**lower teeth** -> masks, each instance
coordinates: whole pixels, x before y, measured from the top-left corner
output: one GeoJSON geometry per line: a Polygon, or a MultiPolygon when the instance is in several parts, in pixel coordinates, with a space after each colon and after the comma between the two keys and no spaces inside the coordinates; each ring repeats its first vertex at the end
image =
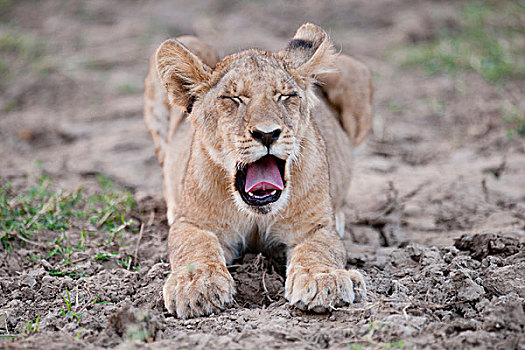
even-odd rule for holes
{"type": "Polygon", "coordinates": [[[248,192],[248,195],[251,197],[263,198],[268,196],[272,196],[276,194],[276,190],[274,190],[268,194],[260,195],[256,195],[252,192],[248,192]]]}

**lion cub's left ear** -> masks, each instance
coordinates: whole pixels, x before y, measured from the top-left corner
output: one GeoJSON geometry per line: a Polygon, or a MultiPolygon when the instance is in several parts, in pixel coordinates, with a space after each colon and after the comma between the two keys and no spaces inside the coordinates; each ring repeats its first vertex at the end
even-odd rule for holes
{"type": "Polygon", "coordinates": [[[301,26],[297,31],[294,37],[285,49],[279,53],[293,72],[303,79],[307,79],[318,74],[332,72],[335,68],[335,60],[336,56],[334,52],[328,36],[324,30],[314,24],[306,23],[301,26]]]}
{"type": "Polygon", "coordinates": [[[211,75],[211,68],[205,64],[182,43],[174,39],[170,39],[162,43],[157,51],[155,59],[159,76],[166,88],[168,92],[170,103],[186,108],[189,113],[192,104],[195,98],[202,90],[206,88],[206,83],[209,79],[211,75]]]}

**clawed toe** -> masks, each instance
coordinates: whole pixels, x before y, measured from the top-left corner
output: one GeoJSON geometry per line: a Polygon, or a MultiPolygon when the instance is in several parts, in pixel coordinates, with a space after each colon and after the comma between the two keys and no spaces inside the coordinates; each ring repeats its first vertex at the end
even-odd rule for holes
{"type": "Polygon", "coordinates": [[[366,294],[366,289],[363,276],[358,271],[352,270],[348,271],[341,269],[334,269],[318,272],[302,270],[294,270],[292,268],[287,280],[285,297],[289,300],[292,305],[302,310],[307,310],[319,313],[323,313],[334,308],[346,305],[363,300],[366,294]]]}

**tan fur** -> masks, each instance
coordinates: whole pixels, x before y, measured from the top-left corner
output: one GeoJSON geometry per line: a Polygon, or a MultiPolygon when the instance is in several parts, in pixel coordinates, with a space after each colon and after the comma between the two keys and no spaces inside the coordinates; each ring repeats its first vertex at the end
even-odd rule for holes
{"type": "Polygon", "coordinates": [[[285,297],[296,307],[318,311],[360,300],[365,296],[365,284],[360,272],[345,270],[346,252],[336,232],[336,216],[338,232],[344,229],[344,219],[340,211],[350,182],[352,147],[362,141],[370,129],[372,88],[370,73],[364,65],[346,56],[334,56],[327,34],[314,24],[304,24],[298,31],[288,47],[279,53],[250,50],[231,55],[219,62],[211,49],[194,37],[184,37],[164,42],[152,59],[145,92],[145,120],[152,136],[164,177],[164,193],[167,203],[170,228],[169,247],[171,273],[164,287],[164,301],[169,312],[184,318],[208,314],[220,310],[233,301],[235,286],[226,266],[248,246],[272,247],[282,243],[286,246],[288,259],[285,297]],[[281,196],[276,202],[257,208],[247,205],[241,198],[234,184],[237,165],[255,162],[269,151],[249,134],[254,128],[270,131],[278,127],[283,131],[270,149],[271,154],[286,160],[285,175],[286,184],[281,196]],[[324,94],[317,93],[314,83],[319,83],[324,94]],[[241,97],[241,103],[221,96],[241,97]],[[299,96],[285,97],[294,91],[299,96]]]}

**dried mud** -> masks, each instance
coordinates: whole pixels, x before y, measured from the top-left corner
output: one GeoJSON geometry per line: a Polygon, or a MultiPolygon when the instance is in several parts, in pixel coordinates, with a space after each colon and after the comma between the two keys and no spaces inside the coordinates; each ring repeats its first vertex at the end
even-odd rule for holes
{"type": "MultiPolygon", "coordinates": [[[[20,190],[28,188],[33,173],[42,172],[54,178],[59,189],[95,188],[94,174],[102,174],[113,179],[121,187],[131,190],[138,204],[132,214],[141,235],[125,230],[119,254],[133,256],[135,261],[126,268],[114,262],[94,260],[104,237],[94,238],[85,251],[74,253],[67,268],[73,277],[54,276],[52,272],[64,267],[53,257],[35,262],[32,254],[48,252],[50,248],[17,242],[12,252],[0,252],[0,349],[75,349],[82,348],[153,349],[192,348],[257,349],[466,348],[525,349],[525,140],[507,137],[499,110],[503,95],[523,109],[524,81],[511,81],[495,87],[474,74],[429,77],[419,69],[402,70],[389,60],[388,51],[397,45],[433,39],[439,25],[457,26],[458,2],[362,1],[297,2],[157,1],[50,1],[16,3],[0,15],[30,42],[43,42],[45,71],[36,73],[22,61],[11,81],[1,87],[0,105],[4,111],[0,120],[0,145],[3,156],[0,179],[20,190]],[[362,270],[369,288],[366,302],[316,315],[291,308],[283,298],[283,261],[252,251],[229,267],[238,287],[235,306],[219,314],[188,320],[178,320],[165,312],[160,290],[169,270],[166,251],[168,230],[161,192],[161,173],[154,157],[153,148],[142,120],[142,81],[146,73],[148,57],[164,38],[184,34],[198,34],[223,56],[245,46],[279,50],[304,20],[324,25],[343,52],[354,55],[374,69],[376,89],[374,133],[357,154],[352,188],[348,198],[346,237],[348,267],[362,270]],[[38,332],[28,332],[27,322],[39,317],[38,332]],[[433,101],[441,101],[444,110],[436,109],[433,101]],[[41,160],[41,168],[34,169],[35,159],[41,160]],[[67,311],[66,292],[72,304],[67,311]]],[[[56,232],[42,232],[39,242],[55,239],[56,232]]],[[[78,239],[80,231],[66,232],[72,243],[78,239]]]]}

